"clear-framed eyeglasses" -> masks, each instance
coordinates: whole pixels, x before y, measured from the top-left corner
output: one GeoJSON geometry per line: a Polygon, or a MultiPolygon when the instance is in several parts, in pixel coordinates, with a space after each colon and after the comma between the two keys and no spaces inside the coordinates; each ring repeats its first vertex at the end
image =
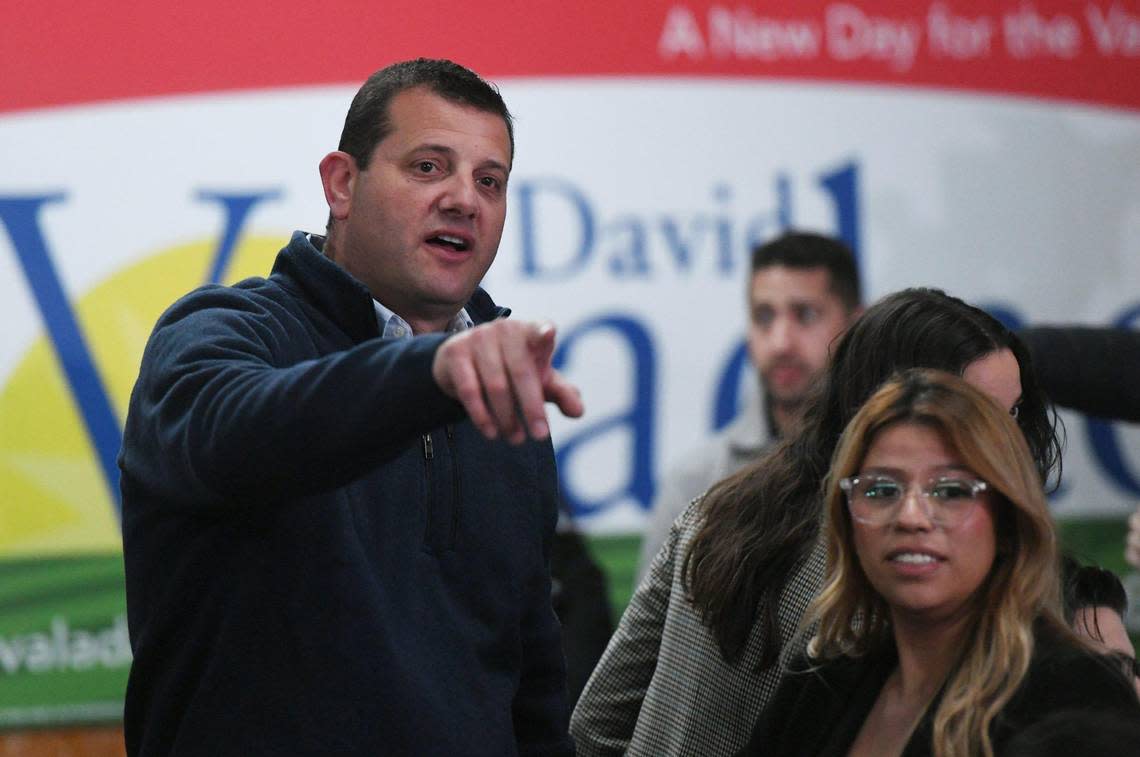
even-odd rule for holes
{"type": "MultiPolygon", "coordinates": [[[[873,526],[885,525],[894,520],[902,504],[915,484],[879,474],[850,476],[839,481],[839,486],[844,493],[852,518],[861,523],[873,526]]],[[[942,528],[953,529],[978,505],[988,488],[987,482],[971,477],[939,477],[926,482],[918,488],[918,501],[932,523],[942,528]]]]}

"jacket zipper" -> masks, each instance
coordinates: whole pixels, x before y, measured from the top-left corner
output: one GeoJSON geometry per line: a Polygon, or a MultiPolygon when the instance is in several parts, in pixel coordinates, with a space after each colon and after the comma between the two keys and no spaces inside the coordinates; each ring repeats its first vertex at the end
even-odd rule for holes
{"type": "Polygon", "coordinates": [[[434,458],[433,440],[429,432],[422,435],[422,444],[426,485],[427,521],[424,542],[428,549],[433,549],[432,536],[433,517],[435,509],[432,480],[432,462],[434,458]]]}

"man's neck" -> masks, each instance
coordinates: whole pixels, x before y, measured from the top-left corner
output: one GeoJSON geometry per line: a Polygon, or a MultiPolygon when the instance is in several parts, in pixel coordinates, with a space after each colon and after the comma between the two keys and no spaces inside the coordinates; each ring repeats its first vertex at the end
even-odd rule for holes
{"type": "Polygon", "coordinates": [[[385,336],[392,336],[417,335],[464,330],[472,325],[470,317],[462,309],[441,322],[437,319],[407,319],[399,312],[390,308],[388,304],[374,297],[373,300],[381,326],[385,336]]]}
{"type": "Polygon", "coordinates": [[[411,327],[414,335],[419,335],[431,333],[438,333],[446,331],[454,319],[454,315],[448,318],[424,320],[425,319],[405,319],[411,327]]]}

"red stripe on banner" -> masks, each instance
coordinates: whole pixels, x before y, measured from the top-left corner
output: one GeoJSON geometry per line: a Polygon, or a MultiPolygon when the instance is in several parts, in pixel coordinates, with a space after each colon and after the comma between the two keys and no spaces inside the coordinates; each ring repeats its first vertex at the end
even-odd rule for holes
{"type": "Polygon", "coordinates": [[[178,6],[138,1],[42,0],[5,3],[0,11],[0,112],[171,94],[337,83],[358,84],[373,70],[392,61],[417,56],[450,57],[491,78],[526,76],[635,76],[780,78],[965,89],[1140,109],[1140,1],[1090,0],[1080,3],[1043,0],[1003,3],[964,0],[905,3],[882,0],[767,2],[584,1],[577,4],[341,1],[259,3],[205,0],[178,6]]]}

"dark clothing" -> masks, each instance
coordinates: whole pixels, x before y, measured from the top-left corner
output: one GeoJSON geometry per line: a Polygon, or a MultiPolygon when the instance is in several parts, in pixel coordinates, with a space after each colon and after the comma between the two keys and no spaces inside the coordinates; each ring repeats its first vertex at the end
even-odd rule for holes
{"type": "Polygon", "coordinates": [[[553,596],[554,608],[561,624],[566,666],[567,685],[570,708],[573,708],[606,647],[613,632],[613,627],[606,576],[592,556],[583,536],[572,525],[559,528],[556,533],[551,556],[551,570],[554,587],[553,596]]]}
{"type": "MultiPolygon", "coordinates": [[[[120,458],[129,627],[134,654],[125,707],[126,740],[130,754],[572,754],[559,632],[550,599],[549,556],[557,512],[557,484],[550,441],[515,446],[485,440],[431,378],[432,359],[446,335],[381,340],[370,293],[298,232],[278,256],[270,278],[198,289],[163,314],[148,343],[131,401],[120,458]]],[[[507,315],[480,290],[465,307],[476,323],[507,315]]]]}
{"type": "MultiPolygon", "coordinates": [[[[873,658],[839,658],[814,669],[803,656],[793,662],[791,671],[784,677],[769,707],[763,712],[742,755],[805,757],[846,755],[876,701],[884,683],[897,664],[894,647],[873,658]]],[[[991,725],[990,734],[995,753],[1000,756],[1003,744],[1020,730],[1057,711],[1078,709],[1119,711],[1122,717],[1140,718],[1140,705],[1131,684],[1125,679],[1117,662],[1090,654],[1044,632],[1038,632],[1035,651],[1024,681],[991,725]]],[[[903,750],[903,757],[920,757],[932,754],[933,715],[939,701],[934,699],[903,750]]]]}
{"type": "Polygon", "coordinates": [[[1042,326],[1021,329],[1017,332],[1030,351],[1036,376],[1045,394],[1058,405],[1100,418],[1140,423],[1140,391],[1136,388],[1140,373],[1140,331],[1116,328],[1042,326]]]}

